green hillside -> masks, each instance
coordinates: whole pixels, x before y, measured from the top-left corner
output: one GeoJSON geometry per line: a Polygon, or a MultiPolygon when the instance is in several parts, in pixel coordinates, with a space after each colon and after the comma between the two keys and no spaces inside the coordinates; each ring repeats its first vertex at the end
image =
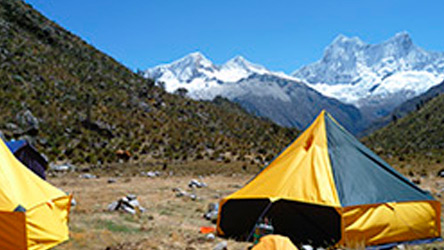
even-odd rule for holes
{"type": "Polygon", "coordinates": [[[151,80],[144,79],[74,35],[47,19],[22,1],[12,0],[0,0],[0,129],[8,139],[15,138],[28,138],[52,160],[80,163],[114,162],[118,160],[115,151],[126,150],[130,152],[132,160],[141,162],[158,160],[183,162],[196,160],[223,161],[236,160],[261,164],[276,154],[297,135],[297,131],[280,127],[268,121],[250,116],[238,107],[222,99],[212,102],[200,102],[176,95],[168,94],[151,80]]]}
{"type": "Polygon", "coordinates": [[[422,107],[400,119],[393,118],[392,122],[387,126],[381,129],[364,139],[364,142],[380,154],[388,158],[392,159],[391,161],[400,163],[400,166],[407,165],[411,163],[430,165],[442,163],[444,159],[443,151],[444,149],[444,114],[443,110],[444,104],[444,95],[440,95],[425,103],[422,107]]]}

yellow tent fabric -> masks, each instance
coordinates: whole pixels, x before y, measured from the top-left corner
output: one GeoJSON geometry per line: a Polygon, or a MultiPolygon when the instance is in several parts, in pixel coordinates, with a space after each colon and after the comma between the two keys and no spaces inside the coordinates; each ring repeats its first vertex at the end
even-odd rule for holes
{"type": "Polygon", "coordinates": [[[253,247],[252,250],[297,250],[299,249],[295,246],[293,244],[289,238],[284,236],[279,235],[275,235],[271,234],[273,235],[267,235],[260,238],[260,242],[253,247]]]}
{"type": "Polygon", "coordinates": [[[0,249],[5,250],[13,249],[16,250],[26,249],[33,250],[48,249],[68,239],[69,230],[67,225],[70,206],[71,197],[42,179],[20,163],[10,151],[2,140],[0,140],[0,249]]]}
{"type": "Polygon", "coordinates": [[[400,202],[354,206],[344,208],[343,218],[344,226],[344,236],[340,244],[352,248],[358,248],[364,245],[378,245],[390,242],[398,242],[413,241],[417,239],[424,239],[440,237],[440,210],[441,204],[437,201],[416,201],[414,202],[400,202]]]}
{"type": "Polygon", "coordinates": [[[333,178],[328,155],[327,140],[325,132],[325,123],[323,116],[319,116],[307,130],[302,134],[272,162],[249,183],[244,187],[236,192],[224,198],[224,200],[250,198],[266,198],[274,201],[280,199],[285,199],[337,207],[341,207],[333,178]],[[267,186],[262,184],[267,182],[267,186]]]}
{"type": "Polygon", "coordinates": [[[421,189],[397,172],[350,134],[323,110],[313,123],[291,144],[265,168],[242,188],[221,200],[217,224],[217,232],[220,236],[242,240],[250,240],[252,231],[259,220],[266,218],[273,221],[275,233],[288,236],[295,243],[308,243],[321,246],[331,245],[357,247],[375,245],[394,244],[398,242],[422,241],[429,242],[440,238],[441,232],[440,218],[441,212],[440,203],[429,194],[421,189]]]}

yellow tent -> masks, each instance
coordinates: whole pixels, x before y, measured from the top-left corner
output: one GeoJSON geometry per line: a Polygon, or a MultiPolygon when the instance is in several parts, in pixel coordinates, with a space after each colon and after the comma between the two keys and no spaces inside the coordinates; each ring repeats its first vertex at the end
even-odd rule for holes
{"type": "Polygon", "coordinates": [[[260,242],[251,249],[254,250],[297,250],[299,249],[295,246],[293,244],[288,237],[283,236],[279,235],[268,235],[261,237],[260,242]]]}
{"type": "Polygon", "coordinates": [[[273,226],[275,233],[287,236],[296,244],[310,244],[320,246],[363,246],[396,244],[402,242],[427,242],[439,239],[441,234],[440,217],[441,204],[429,194],[418,187],[400,174],[350,134],[329,115],[323,111],[309,128],[308,128],[274,160],[241,189],[221,200],[220,205],[217,230],[221,236],[243,240],[251,240],[251,234],[257,222],[263,218],[268,218],[273,226]]]}
{"type": "Polygon", "coordinates": [[[5,250],[19,250],[26,249],[33,250],[48,249],[68,239],[68,219],[71,197],[42,179],[20,163],[10,151],[2,140],[0,140],[0,249],[5,250]]]}

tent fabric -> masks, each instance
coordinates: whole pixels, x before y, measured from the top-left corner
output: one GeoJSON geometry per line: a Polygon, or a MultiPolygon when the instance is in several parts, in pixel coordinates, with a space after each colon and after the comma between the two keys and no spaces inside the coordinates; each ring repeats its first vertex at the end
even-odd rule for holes
{"type": "Polygon", "coordinates": [[[395,201],[434,200],[431,195],[420,189],[386,163],[374,153],[367,148],[338,124],[328,115],[325,116],[328,146],[332,169],[340,201],[342,206],[351,206],[365,204],[382,203],[395,201]]]}
{"type": "Polygon", "coordinates": [[[21,148],[27,145],[27,141],[25,140],[10,140],[12,141],[7,141],[6,143],[9,149],[14,153],[20,149],[21,148]]]}
{"type": "Polygon", "coordinates": [[[7,147],[4,142],[0,140],[0,218],[0,249],[29,249],[33,250],[48,249],[68,239],[68,227],[67,223],[70,206],[71,197],[34,174],[19,161],[14,156],[7,147]],[[18,211],[14,212],[17,207],[23,207],[18,211]],[[22,243],[23,239],[26,243],[22,243]]]}
{"type": "Polygon", "coordinates": [[[284,236],[272,234],[273,235],[268,235],[261,237],[260,242],[253,247],[252,250],[297,250],[299,249],[295,246],[293,244],[289,239],[289,238],[284,236]]]}
{"type": "Polygon", "coordinates": [[[415,201],[411,202],[403,202],[376,204],[361,206],[346,207],[343,215],[346,238],[344,240],[347,246],[351,247],[360,246],[365,242],[373,245],[377,245],[389,242],[393,242],[412,241],[418,239],[434,238],[439,237],[437,227],[440,227],[440,203],[436,201],[415,201]]]}
{"type": "Polygon", "coordinates": [[[287,236],[296,244],[306,243],[318,246],[372,246],[395,242],[431,239],[440,237],[440,203],[427,193],[416,186],[396,171],[352,136],[329,115],[323,110],[312,125],[308,128],[272,162],[242,188],[221,200],[217,226],[217,231],[220,236],[245,240],[257,221],[265,217],[272,221],[276,233],[287,236]]]}
{"type": "Polygon", "coordinates": [[[45,170],[47,169],[48,163],[46,159],[29,143],[25,140],[13,140],[5,143],[8,147],[17,158],[22,163],[43,179],[46,179],[45,170]]]}
{"type": "Polygon", "coordinates": [[[327,205],[339,207],[341,206],[335,186],[332,172],[330,166],[327,148],[327,139],[324,132],[325,128],[325,123],[323,119],[317,119],[312,126],[284,151],[249,183],[244,187],[223,200],[249,198],[263,198],[273,200],[283,199],[306,202],[322,205],[327,205]],[[262,184],[267,182],[267,186],[262,184]]]}

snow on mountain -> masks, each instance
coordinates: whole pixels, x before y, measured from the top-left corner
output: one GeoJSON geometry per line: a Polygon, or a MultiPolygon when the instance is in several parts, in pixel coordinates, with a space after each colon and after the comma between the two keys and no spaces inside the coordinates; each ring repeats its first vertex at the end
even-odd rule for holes
{"type": "Polygon", "coordinates": [[[236,57],[221,65],[215,65],[198,51],[174,62],[146,70],[145,76],[165,83],[166,91],[173,92],[179,88],[187,88],[190,98],[210,100],[219,95],[239,103],[245,108],[256,114],[267,117],[282,125],[303,128],[319,108],[335,108],[338,116],[342,116],[346,123],[354,119],[360,130],[372,122],[391,113],[400,104],[425,92],[432,87],[442,82],[444,78],[444,53],[426,51],[415,45],[409,35],[404,31],[379,44],[368,44],[356,37],[339,36],[327,47],[321,60],[297,70],[290,76],[283,73],[273,72],[262,66],[249,62],[241,56],[236,57]],[[306,112],[296,108],[305,107],[306,112]],[[342,102],[332,102],[333,98],[342,102]],[[282,110],[287,112],[287,116],[283,115],[282,110]],[[310,115],[303,118],[304,112],[310,115]],[[299,113],[291,112],[298,109],[299,113]],[[285,107],[291,107],[290,111],[285,107]],[[343,113],[338,112],[342,109],[343,113]]]}
{"type": "Polygon", "coordinates": [[[292,75],[306,81],[313,88],[327,96],[336,98],[346,103],[352,104],[362,109],[370,109],[377,115],[382,115],[390,111],[401,103],[422,93],[441,82],[444,78],[444,53],[428,52],[415,45],[407,32],[402,32],[380,44],[367,44],[356,37],[350,38],[340,35],[327,47],[321,60],[295,71],[292,75]]]}
{"type": "Polygon", "coordinates": [[[170,64],[160,65],[145,72],[145,76],[165,83],[166,91],[173,92],[179,88],[186,88],[190,97],[196,99],[210,100],[219,95],[239,104],[251,113],[268,118],[281,125],[301,128],[305,128],[322,109],[326,109],[352,131],[357,131],[360,127],[355,125],[362,122],[359,110],[351,105],[344,104],[337,100],[326,97],[309,87],[298,79],[279,72],[272,72],[262,66],[254,64],[239,56],[232,59],[222,65],[215,65],[201,54],[197,52],[189,55],[170,64]]]}
{"type": "MultiPolygon", "coordinates": [[[[145,77],[152,78],[158,81],[165,82],[167,92],[173,92],[179,88],[186,88],[189,92],[189,96],[195,99],[210,100],[218,95],[222,95],[226,92],[233,93],[229,96],[235,95],[231,89],[234,87],[239,90],[239,87],[229,83],[234,83],[246,78],[254,74],[263,75],[267,74],[295,80],[296,78],[288,76],[283,73],[277,72],[272,72],[268,70],[263,66],[251,63],[241,56],[233,58],[222,65],[215,65],[199,52],[194,52],[172,63],[168,64],[160,65],[145,71],[145,77]]],[[[279,92],[279,89],[273,89],[272,92],[279,92]]]]}

